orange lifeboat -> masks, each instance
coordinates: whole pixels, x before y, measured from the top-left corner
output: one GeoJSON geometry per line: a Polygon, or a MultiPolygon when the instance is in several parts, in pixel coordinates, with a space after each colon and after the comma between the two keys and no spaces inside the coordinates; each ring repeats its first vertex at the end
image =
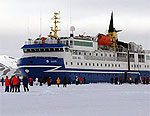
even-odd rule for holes
{"type": "Polygon", "coordinates": [[[97,38],[98,37],[97,39],[98,45],[109,46],[112,44],[112,40],[111,36],[108,35],[98,34],[97,38]]]}

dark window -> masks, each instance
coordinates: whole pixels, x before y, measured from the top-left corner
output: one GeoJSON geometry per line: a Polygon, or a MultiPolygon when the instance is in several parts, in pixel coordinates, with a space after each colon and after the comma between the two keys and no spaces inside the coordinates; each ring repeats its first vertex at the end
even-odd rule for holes
{"type": "Polygon", "coordinates": [[[31,52],[35,52],[35,49],[31,49],[31,52]]]}
{"type": "Polygon", "coordinates": [[[72,61],[71,64],[72,65],[73,65],[72,61]]]}
{"type": "Polygon", "coordinates": [[[99,66],[98,62],[97,65],[98,66],[99,66]]]}
{"type": "Polygon", "coordinates": [[[41,47],[40,52],[44,52],[44,49],[42,48],[41,47]]]}
{"type": "Polygon", "coordinates": [[[50,52],[54,52],[54,48],[50,48],[50,52]]]}
{"type": "Polygon", "coordinates": [[[39,49],[35,49],[36,52],[40,52],[40,50],[39,49]]]}
{"type": "Polygon", "coordinates": [[[63,52],[64,51],[63,48],[60,48],[60,51],[63,52]]]}
{"type": "Polygon", "coordinates": [[[45,48],[45,52],[49,52],[49,49],[47,48],[45,48]]]}
{"type": "Polygon", "coordinates": [[[55,48],[55,52],[58,52],[59,50],[59,48],[55,48]]]}

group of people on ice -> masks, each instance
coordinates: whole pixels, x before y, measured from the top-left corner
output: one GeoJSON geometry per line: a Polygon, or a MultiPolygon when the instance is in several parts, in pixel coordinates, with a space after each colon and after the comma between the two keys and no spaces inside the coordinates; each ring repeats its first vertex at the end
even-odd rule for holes
{"type": "MultiPolygon", "coordinates": [[[[113,83],[116,84],[122,84],[123,82],[123,81],[122,77],[118,78],[119,77],[111,77],[110,81],[112,85],[113,83]]],[[[126,81],[127,83],[132,84],[132,83],[139,84],[139,78],[138,77],[134,78],[134,81],[133,79],[130,75],[126,81]]],[[[144,76],[142,79],[142,84],[149,84],[150,83],[149,78],[150,77],[145,78],[144,76]]]]}
{"type": "MultiPolygon", "coordinates": [[[[5,79],[3,78],[1,79],[2,85],[3,87],[5,82],[5,92],[20,92],[21,78],[20,80],[19,76],[14,76],[16,75],[13,76],[9,79],[7,75],[5,79]]],[[[28,84],[29,81],[27,80],[29,79],[24,76],[22,80],[23,84],[23,87],[25,92],[28,91],[29,91],[28,84]]]]}

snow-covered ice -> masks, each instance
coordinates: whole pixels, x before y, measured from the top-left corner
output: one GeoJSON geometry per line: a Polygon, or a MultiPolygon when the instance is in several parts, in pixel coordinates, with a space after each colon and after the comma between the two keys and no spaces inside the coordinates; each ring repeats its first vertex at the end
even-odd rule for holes
{"type": "Polygon", "coordinates": [[[126,84],[119,86],[121,85],[113,85],[104,83],[101,83],[97,84],[91,84],[81,85],[75,86],[77,85],[70,85],[66,87],[68,88],[63,88],[61,85],[59,89],[56,85],[52,85],[51,87],[44,86],[40,87],[41,86],[36,86],[30,87],[30,92],[24,93],[22,86],[21,89],[22,89],[20,93],[5,93],[4,91],[4,87],[0,86],[0,115],[3,116],[150,116],[150,85],[141,85],[143,84],[136,85],[132,85],[126,84]]]}

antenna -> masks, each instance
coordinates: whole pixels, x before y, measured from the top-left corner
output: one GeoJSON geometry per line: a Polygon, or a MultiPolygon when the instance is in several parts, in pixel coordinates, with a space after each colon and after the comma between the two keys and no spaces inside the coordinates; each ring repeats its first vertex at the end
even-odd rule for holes
{"type": "Polygon", "coordinates": [[[39,37],[43,36],[42,35],[42,21],[41,14],[42,16],[41,9],[41,5],[40,7],[40,33],[39,37]]]}

